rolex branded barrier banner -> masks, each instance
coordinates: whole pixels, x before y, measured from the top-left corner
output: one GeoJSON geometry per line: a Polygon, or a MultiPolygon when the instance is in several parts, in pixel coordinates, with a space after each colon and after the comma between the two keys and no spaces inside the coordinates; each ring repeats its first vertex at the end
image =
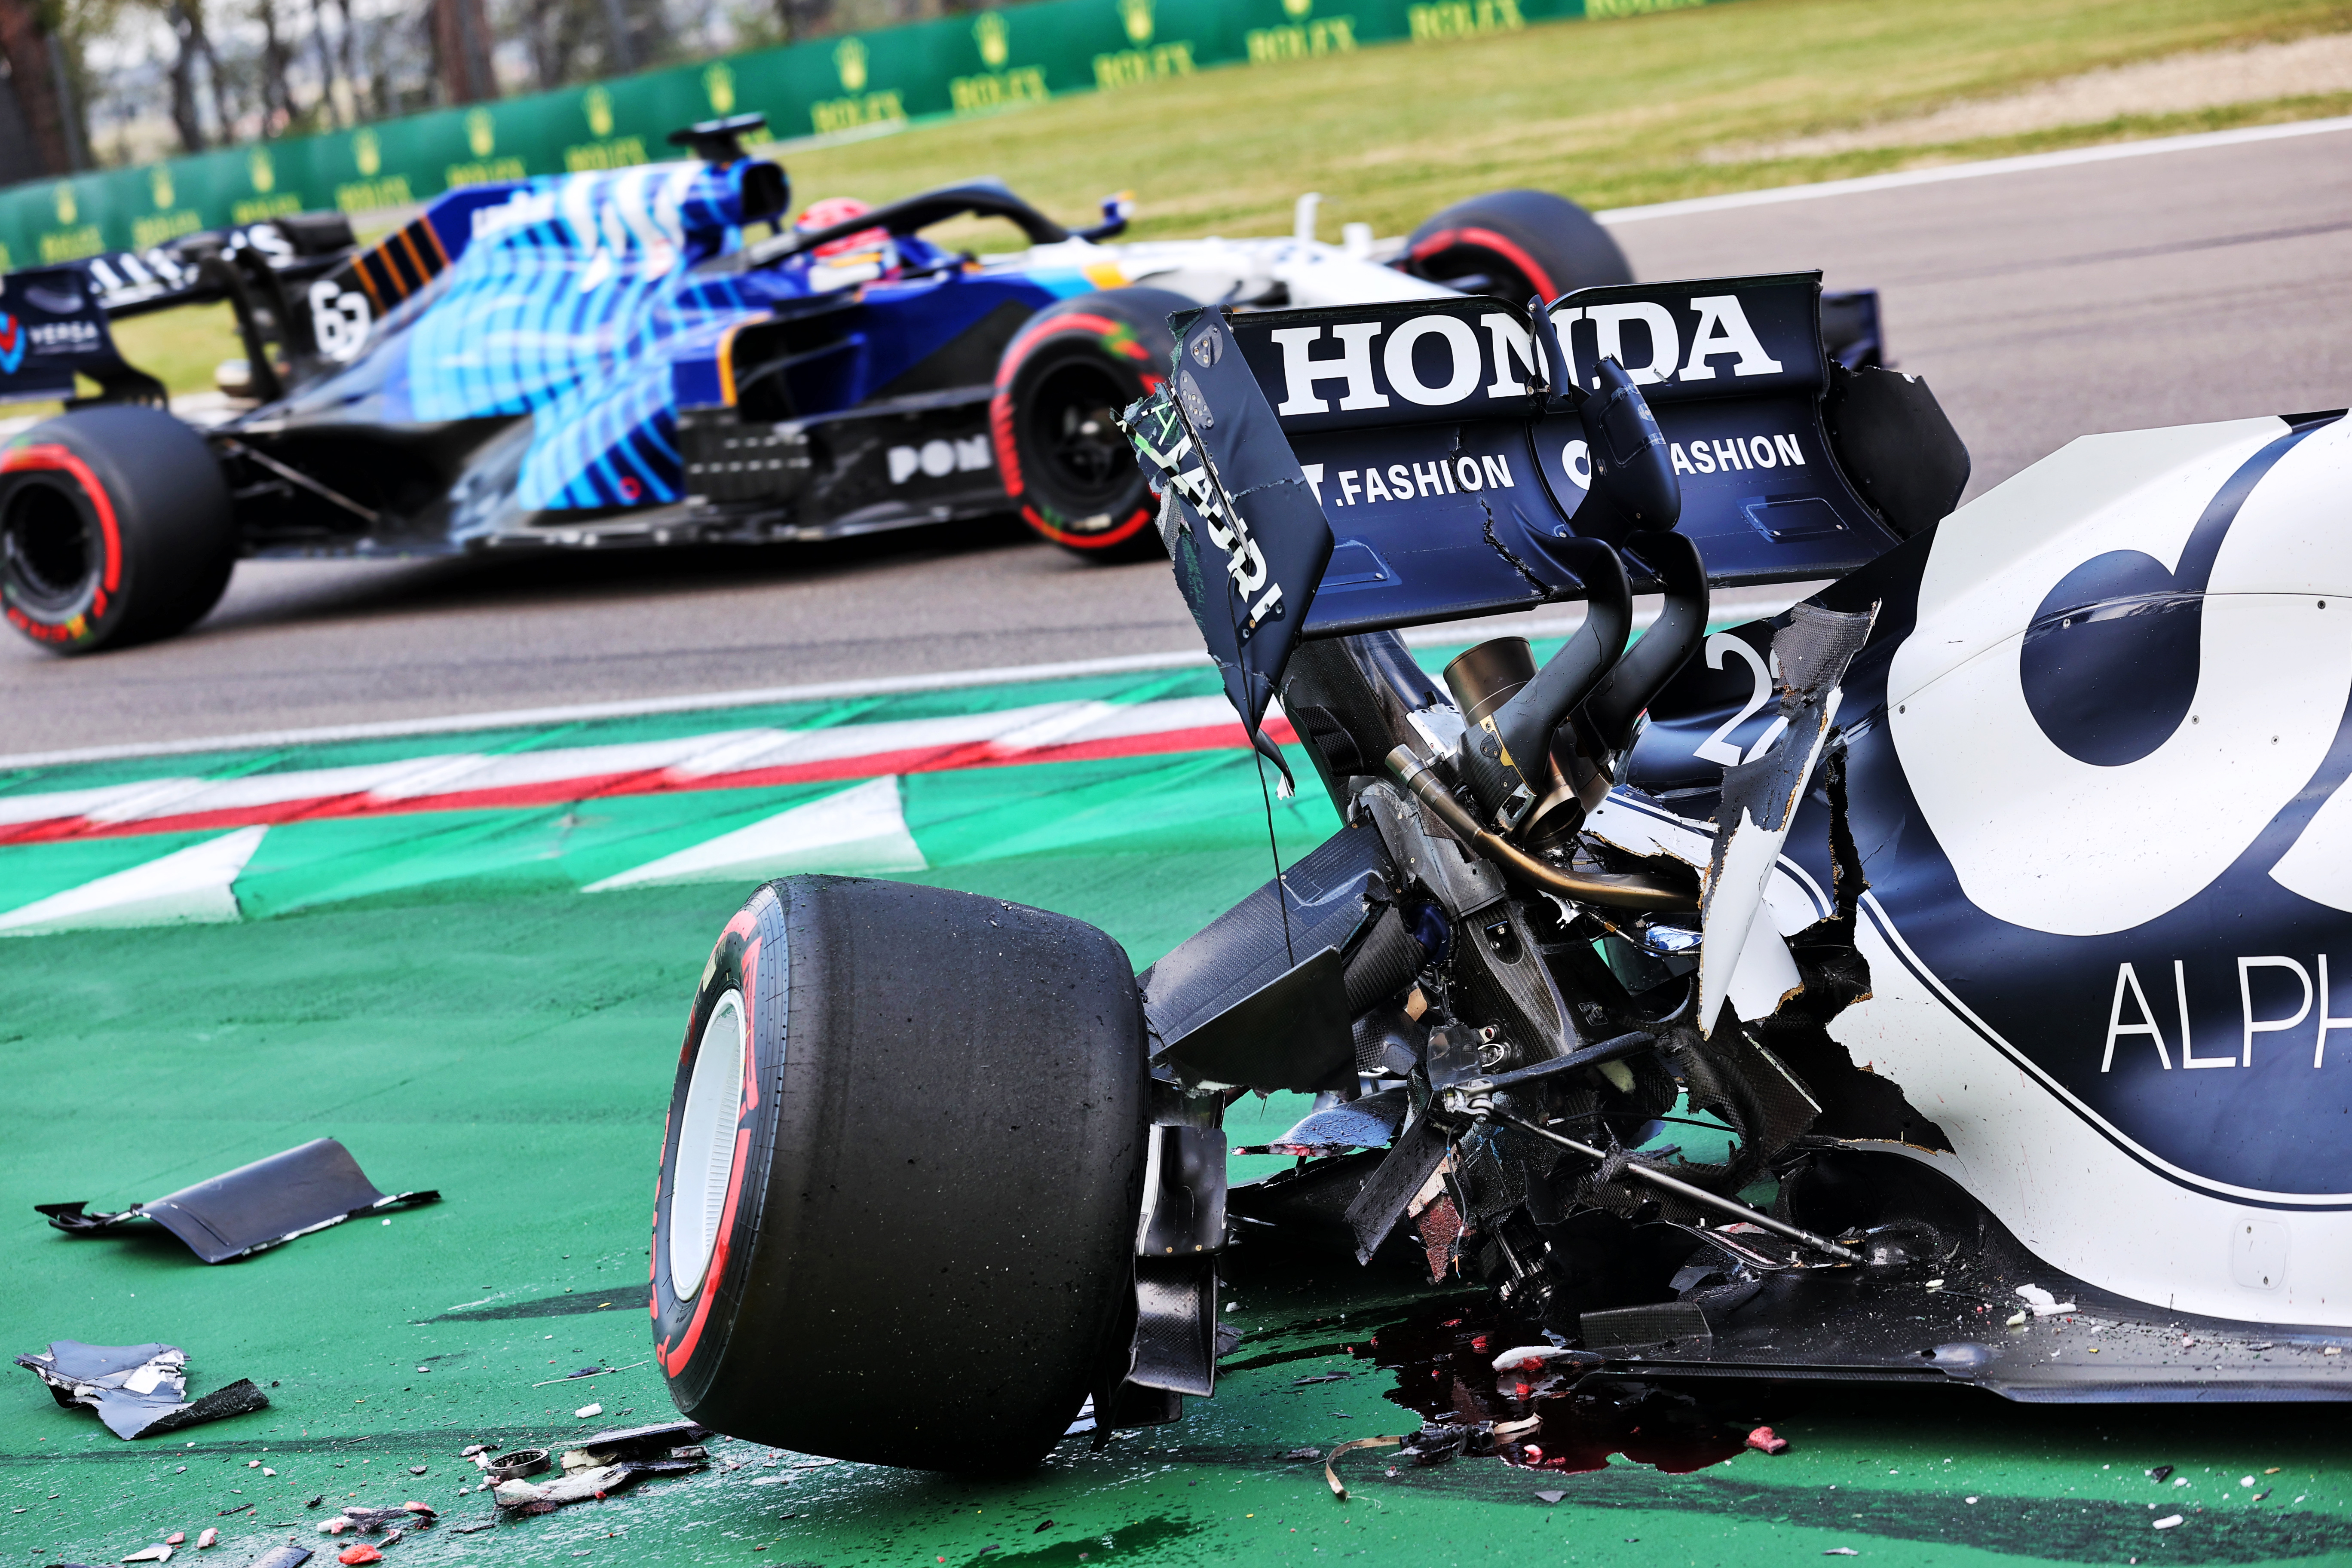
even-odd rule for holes
{"type": "Polygon", "coordinates": [[[914,121],[996,112],[1079,90],[1113,91],[1223,64],[1269,68],[1377,43],[1436,44],[1557,20],[1679,9],[1706,0],[1040,0],[874,32],[841,36],[554,91],[388,121],[343,132],[226,149],[146,166],[20,184],[0,192],[0,272],[162,244],[184,234],[307,210],[378,211],[427,199],[453,187],[682,157],[665,139],[670,131],[710,117],[759,110],[782,141],[886,132],[914,121]]]}

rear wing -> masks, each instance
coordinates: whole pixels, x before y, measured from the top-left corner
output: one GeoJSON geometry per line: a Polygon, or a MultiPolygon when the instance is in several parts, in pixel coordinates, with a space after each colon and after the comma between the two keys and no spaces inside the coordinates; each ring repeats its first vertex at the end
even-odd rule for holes
{"type": "MultiPolygon", "coordinates": [[[[1592,471],[1582,423],[1574,412],[1544,413],[1535,377],[1548,374],[1526,309],[1495,300],[1467,298],[1233,315],[1226,324],[1314,489],[1335,541],[1302,634],[1320,637],[1509,611],[1583,595],[1570,561],[1592,471]]],[[[1710,584],[1729,586],[1836,577],[1899,543],[1901,534],[1864,500],[1840,463],[1822,417],[1832,371],[1822,345],[1819,273],[1585,289],[1553,303],[1549,314],[1580,384],[1591,385],[1600,359],[1613,356],[1642,388],[1666,438],[1683,499],[1679,531],[1700,549],[1710,584]]],[[[1635,592],[1660,588],[1647,565],[1627,554],[1626,568],[1635,592]]],[[[1594,509],[1582,531],[1622,544],[1594,509]]]]}
{"type": "Polygon", "coordinates": [[[162,384],[125,363],[113,343],[100,294],[87,271],[76,266],[19,271],[0,279],[0,403],[59,400],[79,403],[78,374],[99,383],[101,400],[161,404],[165,400],[162,384]]]}
{"type": "Polygon", "coordinates": [[[278,367],[309,348],[308,321],[297,313],[312,281],[342,267],[356,249],[348,219],[339,213],[310,213],[189,235],[145,250],[111,252],[0,278],[0,310],[31,332],[22,356],[0,346],[0,403],[35,400],[163,402],[162,384],[123,362],[108,329],[110,321],[158,311],[224,301],[232,304],[248,355],[265,386],[277,385],[278,367]],[[98,382],[100,391],[94,400],[76,397],[76,372],[98,382]]]}

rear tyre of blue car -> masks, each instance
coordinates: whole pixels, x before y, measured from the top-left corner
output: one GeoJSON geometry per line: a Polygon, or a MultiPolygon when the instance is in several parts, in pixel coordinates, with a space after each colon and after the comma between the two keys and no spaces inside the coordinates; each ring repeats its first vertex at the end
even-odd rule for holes
{"type": "Polygon", "coordinates": [[[59,654],[81,654],[171,637],[199,621],[219,602],[237,556],[238,538],[228,486],[211,450],[192,427],[157,408],[104,405],[78,410],[38,425],[0,447],[0,611],[21,635],[59,654]]]}
{"type": "Polygon", "coordinates": [[[1151,559],[1164,551],[1153,524],[1157,505],[1114,416],[1164,381],[1174,345],[1168,315],[1194,308],[1194,301],[1169,290],[1127,286],[1065,300],[1038,313],[1015,335],[1000,360],[991,418],[996,460],[1016,510],[1040,536],[1085,559],[1106,562],[1151,559]]]}
{"type": "Polygon", "coordinates": [[[1497,298],[1523,307],[1532,294],[1549,301],[1577,289],[1633,282],[1633,271],[1612,237],[1583,207],[1550,192],[1512,189],[1475,196],[1441,211],[1414,230],[1406,246],[1404,266],[1412,274],[1466,292],[1497,298]]]}
{"type": "Polygon", "coordinates": [[[1126,954],[1106,934],[1079,921],[1004,901],[911,884],[802,876],[761,887],[725,928],[704,970],[677,1071],[656,1191],[651,1311],[656,1358],[680,1412],[728,1436],[845,1459],[931,1469],[1003,1472],[1032,1468],[1060,1437],[1084,1402],[1129,1299],[1143,1163],[1147,1083],[1141,1005],[1126,954]]]}

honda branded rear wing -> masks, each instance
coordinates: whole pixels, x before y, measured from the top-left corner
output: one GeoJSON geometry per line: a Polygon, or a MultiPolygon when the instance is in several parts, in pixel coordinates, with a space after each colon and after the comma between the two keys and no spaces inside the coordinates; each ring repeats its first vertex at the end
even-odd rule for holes
{"type": "MultiPolygon", "coordinates": [[[[1586,535],[1622,544],[1624,529],[1585,505],[1593,470],[1583,422],[1571,409],[1545,413],[1543,353],[1527,310],[1507,302],[1473,298],[1231,315],[1226,324],[1318,498],[1335,542],[1300,635],[1315,637],[1510,611],[1583,595],[1563,545],[1586,535]]],[[[1580,385],[1594,385],[1599,361],[1614,357],[1642,389],[1665,437],[1683,498],[1678,531],[1699,547],[1710,584],[1730,586],[1836,577],[1879,555],[1913,530],[1864,500],[1823,423],[1832,374],[1907,384],[1914,405],[1926,389],[1885,371],[1832,372],[1822,342],[1818,273],[1587,289],[1557,300],[1549,313],[1580,385]]],[[[1648,565],[1628,554],[1625,566],[1636,592],[1659,588],[1648,565]]]]}

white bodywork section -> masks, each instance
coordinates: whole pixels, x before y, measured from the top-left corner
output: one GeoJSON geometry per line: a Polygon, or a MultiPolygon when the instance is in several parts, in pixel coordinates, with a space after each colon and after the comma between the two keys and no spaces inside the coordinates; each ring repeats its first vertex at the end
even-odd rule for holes
{"type": "MultiPolygon", "coordinates": [[[[2060,935],[2126,931],[2178,908],[2209,887],[2303,789],[2330,748],[2352,691],[2352,433],[2342,422],[2313,433],[2284,456],[2247,499],[2216,558],[2204,606],[2195,715],[2142,761],[2107,768],[2081,763],[2049,742],[2024,703],[2020,653],[2027,626],[2050,589],[2082,563],[2111,550],[2140,550],[2173,565],[2205,505],[2244,460],[2286,432],[2283,421],[2265,419],[2082,438],[1962,509],[1941,525],[1922,579],[1917,626],[1892,659],[1887,720],[1909,786],[1972,902],[2005,921],[2060,935]]],[[[2317,1212],[2348,1195],[2248,1194],[2120,1147],[2067,1091],[2004,1044],[1927,970],[1874,898],[1865,895],[1856,933],[1873,991],[1829,1026],[1856,1064],[1886,1077],[1950,1138],[1953,1153],[1903,1151],[1949,1172],[2042,1258],[2088,1281],[2165,1309],[2261,1322],[2352,1327],[2352,1212],[2317,1212]]],[[[2335,908],[2352,909],[2352,804],[2331,800],[2271,872],[2285,887],[2335,908]]]]}
{"type": "Polygon", "coordinates": [[[992,261],[1011,271],[1068,268],[1084,273],[1100,288],[1141,285],[1168,289],[1203,304],[1250,304],[1262,300],[1280,284],[1289,306],[1305,308],[1460,297],[1458,291],[1385,266],[1374,257],[1394,253],[1401,241],[1379,246],[1339,246],[1295,237],[1286,237],[1096,244],[1076,238],[992,261]]]}
{"type": "MultiPolygon", "coordinates": [[[[2352,433],[2342,421],[2303,439],[2253,489],[2220,550],[2204,599],[2200,681],[2189,721],[2146,758],[2119,767],[2081,763],[2050,742],[2027,709],[2020,672],[2024,633],[2043,596],[2074,568],[2108,551],[2140,550],[2174,567],[2203,508],[2241,464],[2286,430],[2279,419],[2083,437],[1954,513],[1940,529],[1920,585],[1917,627],[1895,655],[1888,680],[1889,726],[1909,784],[1972,902],[2014,925],[2071,936],[2122,931],[2159,917],[2196,896],[2242,853],[2326,756],[2352,686],[2352,528],[2347,528],[2352,433]]],[[[2304,881],[2335,880],[2328,904],[2352,909],[2339,816],[2310,855],[2281,862],[2304,881]]]]}

